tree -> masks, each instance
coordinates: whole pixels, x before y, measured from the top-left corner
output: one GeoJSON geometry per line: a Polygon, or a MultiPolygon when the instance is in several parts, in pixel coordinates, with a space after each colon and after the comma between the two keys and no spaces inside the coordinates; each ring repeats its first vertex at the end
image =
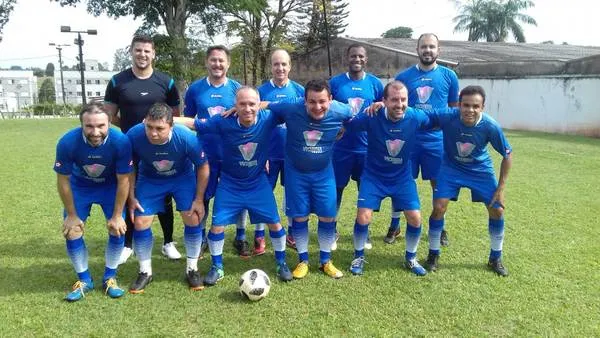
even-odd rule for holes
{"type": "Polygon", "coordinates": [[[54,75],[55,68],[53,64],[54,63],[48,63],[45,70],[45,75],[51,77],[55,76],[54,75]]]}
{"type": "Polygon", "coordinates": [[[312,0],[307,2],[308,6],[302,9],[293,39],[297,45],[297,49],[307,52],[316,47],[325,45],[327,36],[326,35],[325,22],[323,14],[323,3],[325,2],[327,10],[326,12],[327,16],[328,30],[329,38],[335,38],[343,33],[348,24],[345,21],[349,14],[347,10],[348,3],[343,0],[312,0]]]}
{"type": "Polygon", "coordinates": [[[390,29],[385,32],[380,36],[383,38],[412,38],[413,30],[413,29],[409,27],[399,26],[398,27],[390,29]]]}
{"type": "Polygon", "coordinates": [[[33,75],[36,77],[44,77],[45,75],[45,71],[40,68],[35,67],[35,68],[30,69],[33,71],[33,75]]]}
{"type": "Polygon", "coordinates": [[[125,47],[123,48],[118,48],[115,52],[114,54],[113,71],[118,72],[124,70],[131,65],[131,59],[129,51],[129,47],[125,47]]]}
{"type": "Polygon", "coordinates": [[[56,101],[56,97],[54,83],[52,79],[50,78],[46,78],[42,83],[39,89],[38,96],[40,104],[41,103],[55,103],[56,101]]]}
{"type": "MultiPolygon", "coordinates": [[[[8,22],[9,16],[13,9],[16,2],[16,0],[0,0],[0,35],[2,32],[2,30],[5,24],[8,22]]],[[[1,42],[1,37],[0,40],[1,42]]]]}
{"type": "Polygon", "coordinates": [[[485,40],[489,42],[505,42],[508,36],[510,32],[517,42],[526,42],[523,29],[519,23],[520,22],[537,26],[535,19],[525,14],[521,13],[521,11],[535,6],[532,0],[470,0],[466,3],[456,2],[460,12],[453,20],[455,24],[454,31],[459,32],[468,31],[468,41],[474,41],[485,40]]]}
{"type": "Polygon", "coordinates": [[[16,65],[12,65],[10,68],[10,70],[22,70],[24,69],[20,66],[16,65]]]}

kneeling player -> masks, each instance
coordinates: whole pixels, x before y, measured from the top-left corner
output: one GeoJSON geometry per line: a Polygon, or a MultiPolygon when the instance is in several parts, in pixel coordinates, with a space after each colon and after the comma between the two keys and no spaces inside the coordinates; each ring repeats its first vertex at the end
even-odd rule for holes
{"type": "Polygon", "coordinates": [[[100,204],[107,220],[109,236],[105,254],[105,268],[103,280],[103,288],[109,297],[116,298],[123,296],[124,290],[117,285],[116,278],[119,257],[123,248],[126,227],[123,217],[123,211],[129,188],[129,174],[132,170],[131,146],[126,136],[119,131],[110,128],[110,117],[100,104],[84,105],[79,115],[81,126],[66,133],[58,142],[54,169],[57,174],[58,192],[63,203],[65,216],[63,224],[63,232],[66,239],[67,251],[79,279],[73,286],[73,290],[64,298],[68,301],[78,301],[95,287],[88,267],[88,253],[83,237],[83,229],[84,223],[89,215],[92,204],[100,204]]]}
{"type": "Polygon", "coordinates": [[[202,230],[199,224],[204,215],[203,197],[207,184],[209,172],[207,161],[196,136],[185,127],[173,125],[172,109],[166,104],[156,103],[149,110],[143,122],[130,129],[127,134],[132,144],[134,159],[139,159],[137,184],[131,186],[129,197],[129,207],[131,214],[135,210],[134,251],[140,262],[140,270],[137,278],[130,288],[130,293],[142,293],[147,285],[152,281],[151,259],[153,240],[151,225],[155,214],[163,211],[165,197],[169,195],[173,196],[184,223],[184,240],[187,257],[186,278],[190,288],[195,291],[203,289],[202,279],[198,271],[197,264],[203,237],[202,230]]]}

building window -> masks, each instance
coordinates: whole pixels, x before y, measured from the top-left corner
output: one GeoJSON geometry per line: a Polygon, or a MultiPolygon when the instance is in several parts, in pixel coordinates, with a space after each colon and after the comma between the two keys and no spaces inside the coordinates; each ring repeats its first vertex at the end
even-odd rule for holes
{"type": "Polygon", "coordinates": [[[97,91],[96,94],[96,96],[101,96],[101,92],[97,91]]]}
{"type": "Polygon", "coordinates": [[[95,80],[95,84],[100,84],[100,80],[98,79],[99,80],[95,80]]]}
{"type": "Polygon", "coordinates": [[[78,90],[77,95],[79,97],[81,97],[82,96],[82,92],[79,92],[78,90]]]}
{"type": "Polygon", "coordinates": [[[14,79],[10,79],[8,80],[9,82],[7,83],[11,84],[14,84],[14,79]]]}
{"type": "Polygon", "coordinates": [[[70,90],[68,93],[69,96],[72,96],[73,94],[72,90],[71,92],[70,90]]]}
{"type": "Polygon", "coordinates": [[[93,95],[91,91],[87,91],[87,96],[90,97],[93,95]]]}
{"type": "Polygon", "coordinates": [[[86,79],[86,84],[92,84],[92,81],[88,79],[87,81],[86,79]]]}
{"type": "Polygon", "coordinates": [[[76,80],[76,84],[80,85],[81,84],[81,80],[76,80]]]}
{"type": "Polygon", "coordinates": [[[69,78],[67,81],[68,84],[71,84],[72,82],[71,78],[70,80],[69,78]]]}

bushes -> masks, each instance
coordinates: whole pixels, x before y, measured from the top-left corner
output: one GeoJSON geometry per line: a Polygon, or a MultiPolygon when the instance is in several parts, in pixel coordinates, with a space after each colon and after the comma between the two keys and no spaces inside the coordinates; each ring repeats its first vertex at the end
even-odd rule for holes
{"type": "Polygon", "coordinates": [[[81,104],[73,105],[75,104],[67,104],[65,105],[53,103],[40,103],[33,105],[23,108],[23,112],[24,111],[33,115],[34,116],[58,116],[56,115],[65,116],[77,115],[81,108],[81,104]]]}

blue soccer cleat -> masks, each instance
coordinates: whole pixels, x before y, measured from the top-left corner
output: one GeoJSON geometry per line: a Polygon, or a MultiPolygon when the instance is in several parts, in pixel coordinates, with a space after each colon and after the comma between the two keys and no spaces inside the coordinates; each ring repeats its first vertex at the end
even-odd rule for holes
{"type": "Polygon", "coordinates": [[[365,265],[366,261],[363,257],[357,257],[352,261],[349,269],[352,274],[355,275],[363,275],[364,263],[365,265]]]}
{"type": "Polygon", "coordinates": [[[125,290],[119,287],[115,278],[110,278],[103,282],[103,288],[105,292],[105,295],[109,296],[111,298],[118,298],[122,297],[125,293],[125,290]]]}
{"type": "Polygon", "coordinates": [[[283,263],[277,265],[277,275],[280,280],[286,282],[292,281],[293,280],[293,276],[288,266],[284,261],[283,263]]]}
{"type": "Polygon", "coordinates": [[[73,302],[78,301],[83,298],[84,298],[86,293],[90,292],[94,287],[93,281],[88,282],[84,282],[79,280],[78,281],[74,283],[72,287],[72,291],[68,294],[66,295],[64,299],[69,302],[73,302]]]}
{"type": "Polygon", "coordinates": [[[207,286],[212,286],[216,284],[216,283],[224,278],[224,271],[222,267],[219,267],[213,264],[211,268],[205,277],[204,280],[204,284],[207,286]]]}
{"type": "Polygon", "coordinates": [[[413,258],[413,259],[405,261],[404,266],[417,276],[425,276],[427,273],[426,269],[422,266],[419,263],[416,258],[413,258]]]}

